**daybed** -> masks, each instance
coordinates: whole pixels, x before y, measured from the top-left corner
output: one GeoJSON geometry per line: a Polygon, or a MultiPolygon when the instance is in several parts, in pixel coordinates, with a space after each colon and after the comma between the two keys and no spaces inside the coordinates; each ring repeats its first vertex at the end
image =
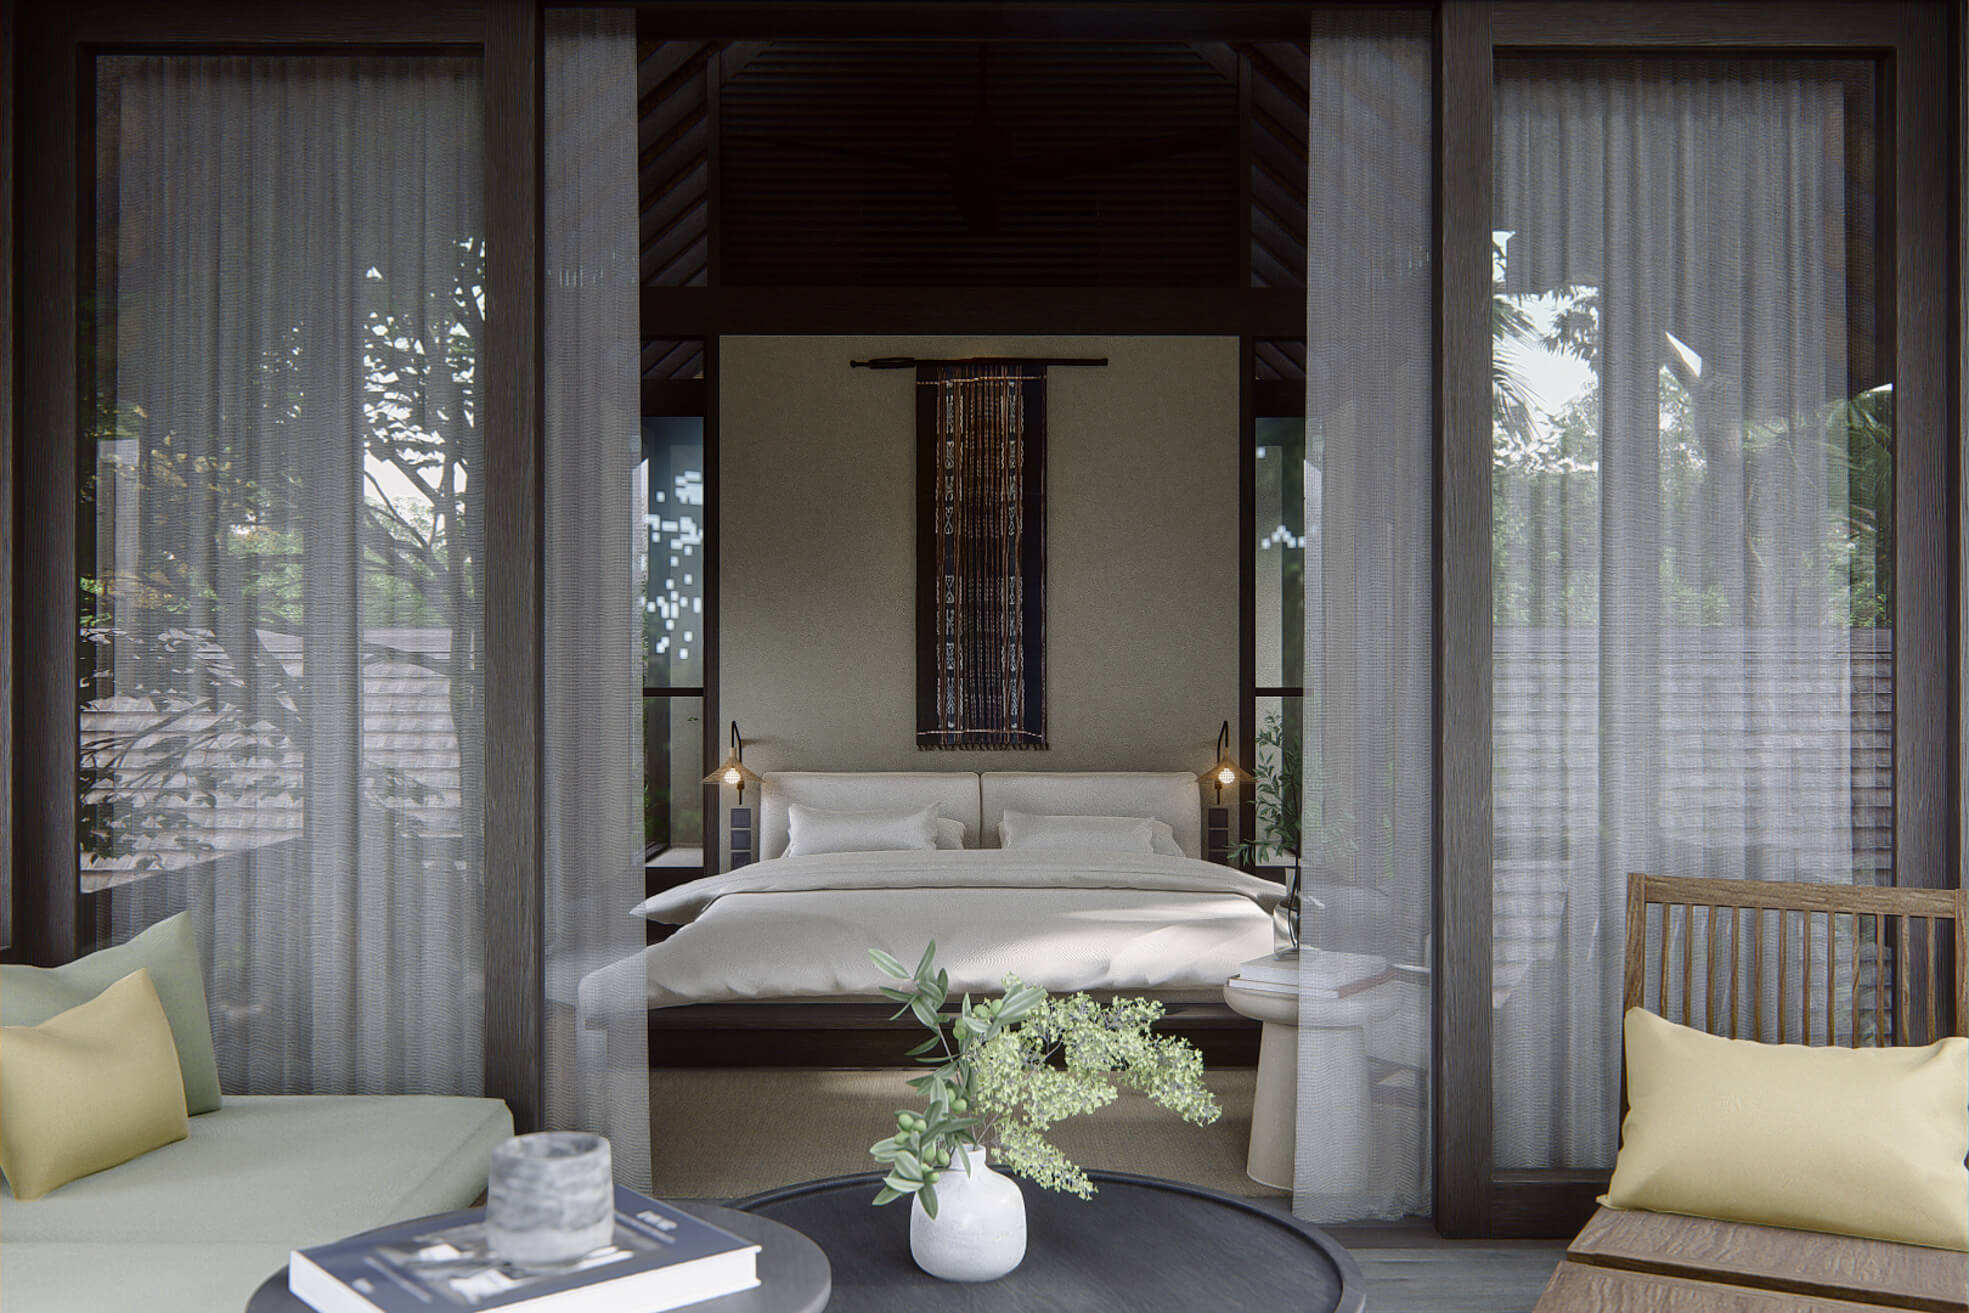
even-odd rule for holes
{"type": "Polygon", "coordinates": [[[483,1193],[491,1148],[514,1131],[510,1113],[499,1099],[430,1096],[228,1096],[220,1110],[192,1118],[189,1137],[24,1203],[0,1186],[0,1308],[19,1313],[237,1313],[261,1281],[284,1264],[291,1250],[415,1216],[469,1206],[483,1193]]]}

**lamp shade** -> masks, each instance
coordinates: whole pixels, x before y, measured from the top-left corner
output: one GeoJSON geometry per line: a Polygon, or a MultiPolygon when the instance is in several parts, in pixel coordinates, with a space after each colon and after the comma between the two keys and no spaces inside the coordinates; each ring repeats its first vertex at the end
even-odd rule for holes
{"type": "Polygon", "coordinates": [[[1221,803],[1223,788],[1241,783],[1252,781],[1255,777],[1237,762],[1231,753],[1229,725],[1227,719],[1222,726],[1217,740],[1216,759],[1212,765],[1198,776],[1198,782],[1214,785],[1217,799],[1221,803]]]}
{"type": "Polygon", "coordinates": [[[731,722],[731,749],[722,763],[703,778],[702,783],[730,785],[736,787],[738,799],[742,800],[746,785],[759,783],[761,777],[743,764],[742,757],[742,744],[736,724],[731,722]]]}

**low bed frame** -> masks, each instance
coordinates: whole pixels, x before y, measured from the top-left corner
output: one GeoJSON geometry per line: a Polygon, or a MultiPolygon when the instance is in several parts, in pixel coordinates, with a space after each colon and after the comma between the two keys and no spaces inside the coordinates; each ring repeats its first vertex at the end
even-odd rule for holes
{"type": "MultiPolygon", "coordinates": [[[[1166,822],[1186,856],[1200,856],[1203,841],[1199,787],[1188,772],[781,772],[766,774],[761,785],[759,852],[765,859],[780,856],[788,844],[790,804],[836,809],[940,804],[944,818],[962,820],[976,846],[997,847],[997,828],[1007,808],[1041,814],[1149,814],[1166,822]]],[[[651,1067],[889,1067],[910,1065],[906,1053],[922,1036],[922,1027],[911,1016],[891,1021],[894,1005],[877,999],[869,1002],[799,1001],[703,1004],[653,1009],[647,1015],[651,1067]]],[[[1262,1027],[1219,1002],[1170,1002],[1162,1029],[1195,1043],[1211,1066],[1255,1066],[1262,1027]]]]}
{"type": "MultiPolygon", "coordinates": [[[[906,1052],[926,1036],[923,1027],[911,1017],[890,1021],[894,1007],[886,1003],[789,1002],[705,1004],[649,1010],[649,1060],[653,1068],[783,1067],[874,1068],[912,1065],[906,1052]]],[[[1224,1004],[1172,1003],[1159,1029],[1195,1043],[1209,1066],[1256,1066],[1261,1026],[1231,1011],[1224,1004]]]]}

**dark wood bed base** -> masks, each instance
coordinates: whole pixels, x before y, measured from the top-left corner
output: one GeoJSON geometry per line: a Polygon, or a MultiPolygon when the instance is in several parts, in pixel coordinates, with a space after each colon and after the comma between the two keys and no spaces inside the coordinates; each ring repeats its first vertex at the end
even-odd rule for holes
{"type": "MultiPolygon", "coordinates": [[[[649,1058],[652,1068],[757,1067],[806,1068],[871,1068],[911,1066],[907,1053],[924,1035],[923,1028],[911,1018],[889,1020],[893,1007],[886,1003],[751,1003],[743,1004],[702,1004],[649,1010],[649,1058]]],[[[1257,1060],[1261,1025],[1238,1015],[1221,1003],[1172,1003],[1160,1028],[1188,1039],[1200,1049],[1208,1066],[1254,1066],[1257,1060]]]]}

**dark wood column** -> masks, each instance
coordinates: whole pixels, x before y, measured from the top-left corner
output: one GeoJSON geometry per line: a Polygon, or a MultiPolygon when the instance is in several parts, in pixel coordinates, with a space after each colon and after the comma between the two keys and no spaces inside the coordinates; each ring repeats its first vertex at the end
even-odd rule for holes
{"type": "Polygon", "coordinates": [[[486,471],[484,598],[486,634],[485,931],[485,1093],[507,1100],[521,1132],[538,1128],[543,1108],[544,893],[541,812],[543,669],[542,579],[542,211],[543,15],[536,0],[490,0],[485,41],[486,219],[485,465],[486,471]]]}

